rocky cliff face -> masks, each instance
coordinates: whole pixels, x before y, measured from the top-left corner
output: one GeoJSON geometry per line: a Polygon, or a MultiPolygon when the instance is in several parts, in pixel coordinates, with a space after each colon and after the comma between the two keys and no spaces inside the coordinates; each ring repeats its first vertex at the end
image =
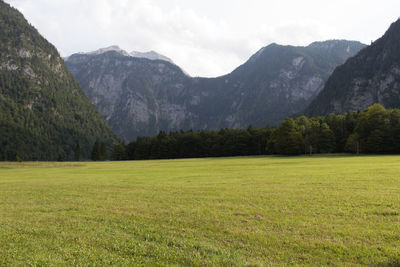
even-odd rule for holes
{"type": "Polygon", "coordinates": [[[364,47],[361,43],[335,40],[315,43],[305,47],[282,46],[273,44],[263,48],[250,58],[246,63],[227,75],[215,78],[189,78],[178,66],[166,61],[132,57],[118,51],[110,51],[99,54],[74,54],[67,59],[66,64],[91,100],[98,108],[117,135],[128,141],[138,136],[155,135],[161,130],[168,131],[194,129],[244,128],[250,125],[257,127],[277,124],[286,117],[305,108],[320,90],[335,67],[364,47]]]}
{"type": "Polygon", "coordinates": [[[67,64],[77,80],[83,85],[88,96],[98,108],[114,131],[123,139],[130,140],[137,136],[153,135],[160,130],[175,129],[186,129],[195,126],[191,124],[194,120],[189,110],[187,110],[185,90],[190,79],[176,66],[166,61],[153,61],[142,58],[127,57],[115,52],[108,52],[99,56],[85,55],[75,55],[70,57],[67,64]]]}
{"type": "Polygon", "coordinates": [[[393,23],[383,37],[382,37],[350,59],[344,64],[336,69],[327,82],[325,87],[318,96],[304,112],[308,115],[326,115],[330,113],[343,113],[345,112],[363,110],[375,103],[379,103],[388,108],[400,108],[400,19],[397,22],[393,23]]]}

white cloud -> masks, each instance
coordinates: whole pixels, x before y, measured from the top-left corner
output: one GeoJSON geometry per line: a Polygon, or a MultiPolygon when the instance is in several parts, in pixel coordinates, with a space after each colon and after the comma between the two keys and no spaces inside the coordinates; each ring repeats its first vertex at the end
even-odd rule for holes
{"type": "Polygon", "coordinates": [[[21,11],[32,24],[51,42],[59,49],[63,56],[82,51],[89,51],[115,44],[128,51],[134,50],[143,51],[154,50],[171,58],[179,65],[193,76],[214,76],[226,74],[242,63],[260,48],[272,42],[295,45],[306,45],[313,41],[329,39],[348,39],[359,40],[367,43],[381,36],[389,25],[398,17],[397,10],[400,10],[400,0],[388,0],[384,3],[372,0],[336,1],[326,1],[308,0],[302,1],[278,0],[248,0],[244,1],[236,0],[201,1],[189,0],[27,0],[6,0],[21,11]]]}

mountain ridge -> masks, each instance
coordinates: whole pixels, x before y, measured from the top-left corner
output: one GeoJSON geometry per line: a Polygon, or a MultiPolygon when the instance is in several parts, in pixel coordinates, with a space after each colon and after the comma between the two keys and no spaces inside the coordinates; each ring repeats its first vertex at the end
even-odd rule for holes
{"type": "Polygon", "coordinates": [[[381,104],[387,108],[400,108],[400,52],[400,19],[391,24],[391,25],[384,35],[369,46],[363,49],[356,55],[350,58],[342,65],[337,68],[328,80],[324,88],[318,96],[303,112],[307,115],[326,115],[330,113],[342,113],[352,111],[360,111],[365,109],[375,103],[381,104]]]}
{"type": "MultiPolygon", "coordinates": [[[[153,50],[151,50],[147,52],[140,52],[136,51],[126,52],[128,51],[122,49],[117,45],[113,45],[106,47],[97,49],[97,50],[86,52],[80,52],[72,54],[72,55],[76,54],[87,55],[98,55],[112,51],[114,51],[124,56],[139,58],[145,58],[151,60],[161,60],[169,62],[173,64],[175,64],[171,59],[161,54],[160,54],[153,50]]],[[[63,58],[66,60],[68,60],[71,55],[63,58]]]]}

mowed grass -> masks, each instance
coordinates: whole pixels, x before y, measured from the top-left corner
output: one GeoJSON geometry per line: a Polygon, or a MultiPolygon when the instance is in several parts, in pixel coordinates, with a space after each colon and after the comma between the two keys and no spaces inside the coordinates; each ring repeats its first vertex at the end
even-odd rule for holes
{"type": "Polygon", "coordinates": [[[123,162],[31,163],[0,163],[0,265],[235,265],[253,265],[257,266],[280,265],[375,265],[400,266],[400,156],[338,156],[290,157],[246,157],[123,162]]]}

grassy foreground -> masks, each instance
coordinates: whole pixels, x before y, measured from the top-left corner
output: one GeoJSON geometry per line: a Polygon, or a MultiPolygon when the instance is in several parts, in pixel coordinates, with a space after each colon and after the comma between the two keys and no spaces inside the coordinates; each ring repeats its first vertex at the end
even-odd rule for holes
{"type": "Polygon", "coordinates": [[[28,264],[37,265],[215,265],[377,265],[400,265],[400,156],[335,156],[321,157],[256,157],[125,162],[73,163],[0,163],[0,266],[28,264]]]}

